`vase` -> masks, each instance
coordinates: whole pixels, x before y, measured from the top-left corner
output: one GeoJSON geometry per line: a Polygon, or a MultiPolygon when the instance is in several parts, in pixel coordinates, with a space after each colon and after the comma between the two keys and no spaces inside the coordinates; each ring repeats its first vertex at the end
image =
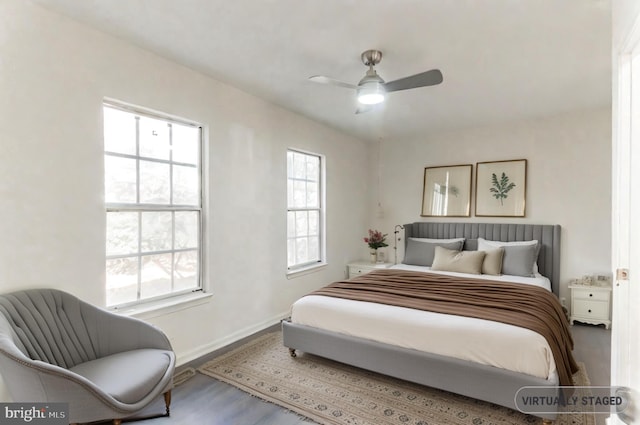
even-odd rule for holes
{"type": "Polygon", "coordinates": [[[370,252],[370,260],[372,263],[376,263],[377,261],[377,251],[376,249],[372,249],[370,252]]]}

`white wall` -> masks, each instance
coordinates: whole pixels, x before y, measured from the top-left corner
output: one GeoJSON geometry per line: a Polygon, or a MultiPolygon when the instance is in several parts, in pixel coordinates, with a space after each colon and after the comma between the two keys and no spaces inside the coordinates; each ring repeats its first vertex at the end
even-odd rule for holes
{"type": "Polygon", "coordinates": [[[611,4],[612,16],[612,43],[614,51],[614,57],[617,57],[616,52],[622,47],[626,37],[630,34],[635,19],[640,13],[640,2],[636,0],[612,0],[611,4]]]}
{"type": "Polygon", "coordinates": [[[61,288],[97,305],[105,304],[104,275],[105,223],[103,177],[102,102],[105,96],[197,121],[208,127],[208,212],[206,269],[208,274],[206,289],[214,294],[209,303],[151,319],[167,333],[181,361],[187,360],[219,345],[273,323],[287,313],[291,302],[301,295],[343,276],[345,262],[359,256],[367,219],[367,144],[287,111],[172,62],[22,0],[0,1],[0,229],[0,292],[43,286],[61,288]],[[320,271],[290,280],[286,279],[286,147],[296,147],[327,155],[328,266],[320,271]]]}
{"type": "MultiPolygon", "coordinates": [[[[383,142],[381,149],[381,187],[380,196],[384,218],[372,218],[383,231],[392,235],[394,225],[416,221],[501,222],[548,224],[560,224],[562,229],[561,296],[569,298],[566,286],[569,279],[592,273],[608,273],[610,269],[611,130],[610,125],[610,108],[600,110],[577,112],[561,116],[517,122],[481,128],[463,129],[416,140],[388,140],[383,142]],[[471,218],[420,218],[424,167],[444,165],[473,164],[477,162],[525,158],[528,162],[527,177],[526,218],[503,218],[473,217],[475,179],[472,188],[471,218]]],[[[393,256],[392,243],[387,254],[393,256]]],[[[399,247],[399,262],[403,258],[399,247]]]]}

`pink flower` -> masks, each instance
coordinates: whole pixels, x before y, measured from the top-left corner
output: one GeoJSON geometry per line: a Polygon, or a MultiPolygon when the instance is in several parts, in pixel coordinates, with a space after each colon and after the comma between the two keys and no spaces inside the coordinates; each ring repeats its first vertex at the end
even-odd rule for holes
{"type": "Polygon", "coordinates": [[[363,237],[364,242],[368,244],[371,249],[376,249],[387,246],[389,245],[385,243],[385,239],[388,234],[383,234],[379,231],[370,229],[368,231],[369,236],[364,238],[363,237]]]}

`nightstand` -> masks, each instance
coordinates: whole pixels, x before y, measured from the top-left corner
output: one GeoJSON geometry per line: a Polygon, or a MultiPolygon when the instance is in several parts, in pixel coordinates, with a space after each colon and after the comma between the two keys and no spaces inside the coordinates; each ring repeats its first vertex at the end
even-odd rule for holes
{"type": "Polygon", "coordinates": [[[612,286],[582,285],[574,284],[569,286],[571,293],[571,311],[570,322],[573,326],[574,321],[578,321],[595,325],[600,324],[604,324],[606,329],[609,329],[611,324],[610,310],[612,286]]]}
{"type": "Polygon", "coordinates": [[[391,267],[394,263],[375,263],[364,261],[358,261],[347,264],[347,274],[348,278],[352,278],[360,275],[365,274],[377,269],[383,269],[391,267]]]}

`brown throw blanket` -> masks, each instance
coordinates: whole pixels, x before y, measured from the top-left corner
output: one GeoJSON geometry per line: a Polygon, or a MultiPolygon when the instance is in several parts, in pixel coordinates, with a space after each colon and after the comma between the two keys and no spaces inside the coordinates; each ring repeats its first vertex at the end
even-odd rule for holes
{"type": "Polygon", "coordinates": [[[491,320],[530,329],[542,335],[547,341],[553,353],[561,386],[572,386],[572,376],[578,369],[572,354],[573,342],[569,329],[569,324],[559,302],[555,296],[545,289],[529,285],[469,278],[463,278],[439,274],[386,269],[376,271],[347,280],[333,283],[310,294],[344,298],[354,300],[373,302],[440,313],[491,320]]]}

